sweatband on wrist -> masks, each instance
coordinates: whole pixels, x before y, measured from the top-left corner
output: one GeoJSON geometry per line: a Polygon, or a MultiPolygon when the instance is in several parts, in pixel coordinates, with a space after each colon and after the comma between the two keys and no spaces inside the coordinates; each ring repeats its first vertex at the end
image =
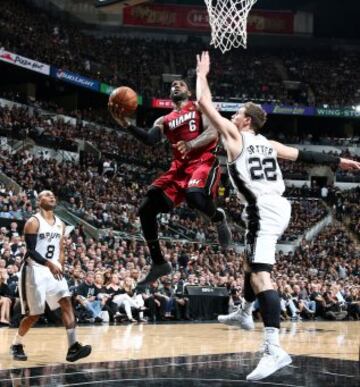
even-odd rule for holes
{"type": "Polygon", "coordinates": [[[306,163],[330,165],[328,166],[336,168],[339,166],[340,162],[340,157],[318,152],[309,151],[305,151],[299,150],[299,152],[297,160],[306,163]]]}

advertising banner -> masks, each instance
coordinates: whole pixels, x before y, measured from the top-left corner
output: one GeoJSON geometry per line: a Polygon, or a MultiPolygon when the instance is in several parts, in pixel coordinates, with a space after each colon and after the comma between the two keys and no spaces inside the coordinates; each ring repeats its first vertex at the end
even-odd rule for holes
{"type": "MultiPolygon", "coordinates": [[[[269,114],[277,114],[292,115],[311,116],[315,115],[315,108],[309,107],[300,107],[283,105],[265,104],[261,104],[262,108],[269,114]]],[[[244,103],[223,102],[214,102],[215,107],[220,111],[225,112],[235,112],[239,110],[239,109],[244,103]]]]}
{"type": "Polygon", "coordinates": [[[173,104],[172,100],[168,99],[160,99],[154,98],[153,97],[151,106],[154,108],[172,109],[173,108],[173,104]]]}
{"type": "MultiPolygon", "coordinates": [[[[352,108],[339,108],[335,109],[329,108],[324,108],[306,107],[282,105],[270,104],[261,104],[262,108],[269,114],[304,116],[317,116],[328,117],[351,118],[360,118],[360,109],[357,110],[352,108]]],[[[243,104],[238,102],[213,102],[216,109],[222,112],[227,112],[232,113],[238,111],[243,104]]],[[[153,98],[151,106],[154,108],[172,109],[173,105],[171,99],[159,99],[153,98]]]]}
{"type": "Polygon", "coordinates": [[[276,114],[293,115],[308,116],[312,116],[316,115],[316,113],[315,108],[311,107],[304,107],[294,106],[282,105],[266,104],[262,104],[263,109],[269,114],[276,114]]]}
{"type": "MultiPolygon", "coordinates": [[[[173,5],[151,4],[145,4],[141,5],[125,7],[123,13],[123,25],[138,26],[168,29],[177,29],[201,31],[210,31],[208,12],[205,6],[185,6],[173,5]]],[[[294,30],[294,14],[290,12],[283,12],[261,11],[255,10],[251,12],[248,21],[248,32],[293,34],[294,30]]]]}
{"type": "Polygon", "coordinates": [[[360,110],[357,110],[349,108],[339,108],[335,109],[329,108],[316,108],[316,115],[319,116],[329,117],[350,118],[360,118],[360,110]]]}
{"type": "Polygon", "coordinates": [[[0,49],[0,60],[14,65],[17,66],[24,68],[46,75],[50,75],[50,66],[46,64],[27,58],[10,52],[3,49],[0,49]]]}
{"type": "Polygon", "coordinates": [[[123,25],[132,25],[148,27],[152,27],[170,29],[184,29],[202,31],[209,31],[209,20],[206,7],[192,6],[164,5],[158,4],[148,4],[142,5],[125,7],[123,13],[123,25]]]}
{"type": "Polygon", "coordinates": [[[95,80],[93,80],[75,73],[65,70],[59,69],[55,67],[51,66],[51,76],[54,76],[53,77],[64,81],[70,83],[93,90],[94,91],[99,91],[100,89],[100,82],[95,80]]]}

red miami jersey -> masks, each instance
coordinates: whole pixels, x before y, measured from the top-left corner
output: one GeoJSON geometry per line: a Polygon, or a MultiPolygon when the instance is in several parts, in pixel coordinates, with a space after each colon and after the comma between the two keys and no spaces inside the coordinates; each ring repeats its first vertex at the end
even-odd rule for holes
{"type": "MultiPolygon", "coordinates": [[[[182,107],[181,110],[174,110],[164,117],[163,123],[164,127],[164,133],[171,145],[175,145],[177,142],[182,141],[188,142],[196,138],[204,131],[201,114],[193,101],[190,101],[182,107]]],[[[218,144],[218,140],[215,140],[202,148],[194,150],[187,154],[186,161],[196,160],[208,153],[214,153],[218,144]]],[[[172,147],[174,159],[184,161],[180,152],[174,147],[172,147]]]]}

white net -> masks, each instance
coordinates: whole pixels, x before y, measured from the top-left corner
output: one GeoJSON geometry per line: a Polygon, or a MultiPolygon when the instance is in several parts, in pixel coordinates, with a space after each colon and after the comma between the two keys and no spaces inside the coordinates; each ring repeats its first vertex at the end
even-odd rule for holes
{"type": "Polygon", "coordinates": [[[220,49],[223,54],[233,48],[237,48],[241,46],[246,48],[247,44],[247,20],[250,10],[257,0],[204,0],[206,4],[208,11],[212,37],[211,44],[220,49]]]}

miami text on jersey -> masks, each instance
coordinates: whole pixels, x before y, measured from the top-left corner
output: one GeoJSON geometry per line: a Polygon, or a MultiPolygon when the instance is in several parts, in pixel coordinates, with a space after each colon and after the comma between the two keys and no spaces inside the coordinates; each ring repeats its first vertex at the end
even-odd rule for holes
{"type": "Polygon", "coordinates": [[[169,121],[169,129],[172,130],[180,126],[186,122],[192,120],[196,118],[196,111],[192,111],[180,116],[177,118],[173,120],[169,121]]]}

